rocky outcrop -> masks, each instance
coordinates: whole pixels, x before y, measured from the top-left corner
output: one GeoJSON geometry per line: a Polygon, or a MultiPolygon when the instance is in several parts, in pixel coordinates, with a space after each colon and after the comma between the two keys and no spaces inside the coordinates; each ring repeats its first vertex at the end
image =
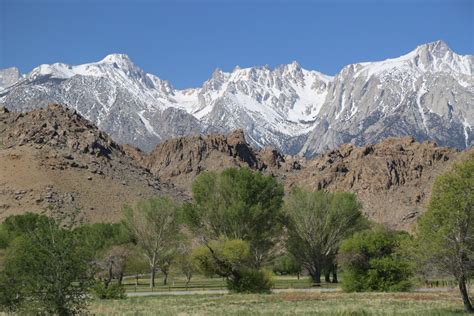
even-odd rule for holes
{"type": "Polygon", "coordinates": [[[276,174],[281,170],[286,172],[300,168],[299,158],[281,155],[276,149],[267,148],[260,150],[256,150],[247,143],[243,130],[237,130],[227,135],[218,134],[184,137],[169,140],[159,145],[148,155],[142,156],[142,164],[154,174],[181,187],[189,192],[194,178],[203,171],[221,171],[230,167],[247,167],[254,170],[276,174]]]}
{"type": "Polygon", "coordinates": [[[28,144],[35,144],[37,148],[41,148],[45,146],[64,148],[74,152],[93,155],[97,157],[105,157],[109,159],[111,154],[123,155],[122,148],[104,133],[98,130],[95,126],[85,119],[74,110],[70,110],[58,104],[53,104],[48,106],[45,110],[39,110],[26,113],[15,113],[4,119],[4,124],[9,126],[8,132],[3,138],[3,146],[7,148],[17,146],[22,146],[28,144]]]}
{"type": "Polygon", "coordinates": [[[132,204],[142,199],[160,195],[166,195],[181,201],[189,198],[172,185],[161,181],[142,166],[139,161],[126,154],[125,150],[76,112],[59,105],[51,105],[46,108],[24,113],[9,112],[0,107],[0,220],[9,215],[29,211],[42,211],[50,206],[54,206],[65,212],[75,209],[80,209],[85,217],[92,221],[113,221],[121,218],[123,204],[132,204]]]}
{"type": "Polygon", "coordinates": [[[300,172],[288,174],[285,178],[286,185],[290,187],[295,185],[313,189],[322,189],[332,191],[348,191],[356,193],[363,206],[364,211],[371,219],[394,228],[408,229],[418,216],[423,212],[430,195],[432,185],[434,180],[439,174],[448,170],[454,162],[474,158],[474,149],[463,152],[445,147],[438,147],[435,143],[429,142],[418,143],[411,137],[404,138],[390,138],[376,144],[359,147],[351,145],[345,145],[328,153],[307,161],[300,172]]]}
{"type": "Polygon", "coordinates": [[[409,229],[418,216],[423,212],[430,195],[431,187],[436,176],[445,171],[455,162],[474,157],[474,149],[463,152],[445,147],[438,147],[435,143],[427,141],[422,143],[416,142],[413,137],[395,138],[388,138],[379,143],[360,147],[347,144],[320,156],[307,160],[302,158],[282,155],[276,150],[269,148],[255,150],[246,143],[243,133],[239,130],[227,136],[217,134],[208,136],[186,137],[167,141],[159,146],[149,155],[144,158],[145,166],[161,178],[174,183],[189,192],[194,178],[203,171],[220,171],[230,167],[245,167],[272,174],[283,182],[288,189],[296,185],[310,190],[346,191],[356,193],[363,206],[363,210],[371,219],[394,228],[409,229]]]}

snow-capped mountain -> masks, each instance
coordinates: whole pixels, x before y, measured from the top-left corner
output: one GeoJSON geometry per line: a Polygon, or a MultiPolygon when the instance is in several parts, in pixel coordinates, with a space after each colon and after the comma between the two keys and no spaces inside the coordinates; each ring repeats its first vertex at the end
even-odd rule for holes
{"type": "Polygon", "coordinates": [[[10,109],[25,111],[54,102],[68,105],[109,133],[117,142],[132,144],[148,151],[157,143],[167,138],[191,134],[215,132],[228,132],[237,128],[243,128],[250,143],[256,147],[273,146],[286,153],[312,156],[345,143],[363,144],[375,142],[389,136],[413,135],[419,140],[434,140],[441,144],[462,148],[470,146],[474,143],[474,102],[473,55],[459,56],[440,41],[419,46],[413,51],[399,58],[348,65],[334,77],[304,69],[296,62],[272,69],[268,67],[236,68],[231,72],[216,70],[201,88],[177,90],[168,82],[145,72],[134,64],[126,55],[113,54],[96,63],[73,66],[63,64],[43,65],[22,76],[9,69],[0,71],[0,101],[10,109]]]}

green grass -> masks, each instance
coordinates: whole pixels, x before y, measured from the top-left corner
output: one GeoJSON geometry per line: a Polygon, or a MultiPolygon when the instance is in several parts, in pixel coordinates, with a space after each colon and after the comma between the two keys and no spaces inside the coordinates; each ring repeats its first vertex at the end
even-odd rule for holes
{"type": "MultiPolygon", "coordinates": [[[[170,277],[166,286],[162,286],[162,280],[159,278],[156,279],[156,286],[153,291],[187,290],[219,290],[226,289],[226,281],[222,278],[208,278],[198,275],[192,278],[188,286],[186,286],[184,277],[178,276],[170,277]]],[[[311,283],[308,277],[302,277],[298,280],[297,276],[274,276],[274,289],[289,288],[311,288],[311,283]]],[[[149,280],[144,278],[139,279],[139,286],[135,287],[135,278],[126,278],[123,282],[127,292],[146,292],[150,291],[149,284],[149,280]]],[[[324,287],[333,287],[333,284],[323,284],[324,287]]]]}
{"type": "Polygon", "coordinates": [[[250,294],[246,295],[235,294],[217,295],[157,296],[129,298],[125,300],[101,301],[94,301],[90,307],[91,313],[98,315],[459,315],[463,314],[462,307],[462,302],[457,292],[420,293],[336,293],[298,292],[261,295],[250,294]]]}

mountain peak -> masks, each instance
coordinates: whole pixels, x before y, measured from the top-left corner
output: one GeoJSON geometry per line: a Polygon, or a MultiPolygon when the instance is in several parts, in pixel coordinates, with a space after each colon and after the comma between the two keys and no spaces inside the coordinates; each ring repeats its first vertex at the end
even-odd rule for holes
{"type": "Polygon", "coordinates": [[[417,47],[415,51],[418,53],[427,52],[435,56],[440,57],[444,56],[447,52],[452,52],[451,50],[445,42],[441,40],[437,40],[437,41],[432,42],[421,45],[417,47]]]}
{"type": "Polygon", "coordinates": [[[114,63],[132,62],[130,58],[127,54],[120,54],[116,53],[114,54],[110,54],[108,55],[99,62],[103,63],[114,63]]]}
{"type": "Polygon", "coordinates": [[[133,62],[127,54],[109,54],[98,63],[101,64],[109,64],[113,65],[117,68],[137,68],[133,62]]]}
{"type": "Polygon", "coordinates": [[[293,61],[292,61],[290,65],[295,68],[300,68],[301,66],[299,62],[295,60],[293,61]]]}

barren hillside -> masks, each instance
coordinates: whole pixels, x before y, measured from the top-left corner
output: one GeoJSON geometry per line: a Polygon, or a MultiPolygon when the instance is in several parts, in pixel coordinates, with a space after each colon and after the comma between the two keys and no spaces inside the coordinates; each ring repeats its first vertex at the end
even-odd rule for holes
{"type": "Polygon", "coordinates": [[[29,211],[38,212],[52,205],[65,211],[77,208],[82,210],[87,219],[94,221],[114,221],[120,218],[123,204],[134,203],[140,199],[160,195],[167,195],[179,200],[188,198],[171,185],[162,183],[123,151],[122,147],[113,142],[109,137],[75,112],[58,105],[51,105],[45,109],[35,110],[28,113],[10,113],[4,108],[0,108],[0,220],[9,215],[29,211]]]}

